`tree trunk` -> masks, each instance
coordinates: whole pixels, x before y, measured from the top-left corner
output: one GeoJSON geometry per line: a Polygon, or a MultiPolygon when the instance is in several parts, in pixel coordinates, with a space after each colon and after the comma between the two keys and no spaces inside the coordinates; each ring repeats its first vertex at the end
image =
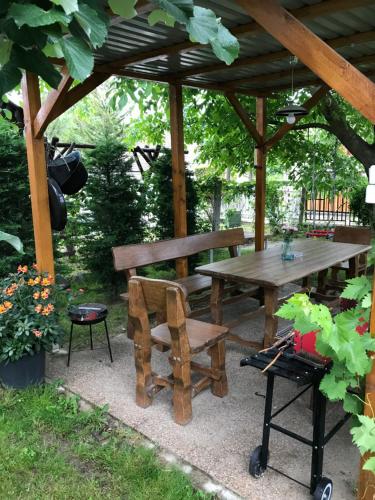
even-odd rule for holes
{"type": "Polygon", "coordinates": [[[303,225],[304,221],[305,208],[306,198],[307,193],[305,187],[303,187],[301,191],[301,196],[299,208],[299,216],[298,225],[301,226],[303,225]]]}
{"type": "Polygon", "coordinates": [[[220,214],[221,210],[222,188],[222,181],[218,179],[215,183],[213,198],[213,209],[212,230],[216,231],[220,229],[220,214]]]}

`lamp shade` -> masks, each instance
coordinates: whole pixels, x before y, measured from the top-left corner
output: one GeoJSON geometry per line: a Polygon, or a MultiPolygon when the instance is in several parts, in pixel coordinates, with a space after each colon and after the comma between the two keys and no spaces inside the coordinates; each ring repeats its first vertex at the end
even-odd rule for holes
{"type": "Polygon", "coordinates": [[[304,116],[308,114],[308,110],[302,106],[297,105],[290,103],[284,107],[277,110],[276,113],[277,116],[286,116],[290,115],[299,116],[304,116]]]}
{"type": "Polygon", "coordinates": [[[375,184],[369,184],[366,189],[366,200],[365,198],[366,203],[373,204],[375,204],[375,184]]]}

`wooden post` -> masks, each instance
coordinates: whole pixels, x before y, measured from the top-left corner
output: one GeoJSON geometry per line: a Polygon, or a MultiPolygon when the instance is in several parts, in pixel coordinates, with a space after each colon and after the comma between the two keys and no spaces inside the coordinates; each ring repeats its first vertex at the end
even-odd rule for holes
{"type": "MultiPolygon", "coordinates": [[[[185,176],[184,147],[183,120],[183,110],[182,87],[180,84],[169,84],[170,115],[171,142],[172,156],[172,174],[173,196],[174,224],[174,233],[176,237],[182,237],[187,235],[186,189],[185,176]]],[[[176,259],[176,270],[178,278],[188,276],[188,265],[187,258],[176,259]]]]}
{"type": "MultiPolygon", "coordinates": [[[[266,183],[266,152],[265,147],[262,145],[256,147],[255,152],[256,174],[255,208],[255,250],[259,251],[264,249],[265,233],[265,205],[266,183]]],[[[256,97],[256,128],[264,143],[266,131],[266,99],[263,97],[256,97]]]]}
{"type": "MultiPolygon", "coordinates": [[[[365,461],[373,455],[366,453],[360,462],[360,469],[358,489],[357,500],[373,500],[375,493],[375,477],[373,472],[364,470],[362,468],[365,461]]],[[[374,417],[373,412],[375,409],[375,361],[373,361],[372,370],[366,377],[365,392],[365,400],[367,404],[364,405],[364,414],[370,418],[374,417]]],[[[375,273],[373,277],[372,296],[372,302],[370,318],[370,332],[372,337],[375,337],[375,273]]]]}
{"type": "Polygon", "coordinates": [[[22,80],[22,87],[24,106],[25,131],[28,165],[31,199],[34,234],[36,262],[40,271],[47,272],[54,276],[53,242],[50,218],[47,177],[44,140],[43,136],[38,139],[35,138],[34,129],[34,121],[41,106],[40,94],[38,76],[32,73],[26,72],[22,80]]]}

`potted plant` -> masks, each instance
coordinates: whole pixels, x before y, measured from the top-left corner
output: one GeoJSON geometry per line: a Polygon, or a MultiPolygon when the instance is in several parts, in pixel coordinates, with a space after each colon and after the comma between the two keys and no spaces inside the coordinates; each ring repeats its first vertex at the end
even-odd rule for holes
{"type": "Polygon", "coordinates": [[[45,375],[45,351],[51,350],[52,344],[57,343],[62,333],[62,328],[58,325],[55,305],[57,289],[52,283],[51,277],[38,271],[35,264],[31,270],[26,266],[19,266],[16,273],[11,273],[0,281],[0,382],[4,385],[11,388],[24,388],[28,386],[43,383],[45,375]]]}
{"type": "Polygon", "coordinates": [[[292,245],[293,237],[298,231],[297,227],[285,225],[281,227],[283,238],[282,248],[282,252],[281,256],[282,260],[294,260],[295,255],[294,254],[292,250],[292,245]]]}

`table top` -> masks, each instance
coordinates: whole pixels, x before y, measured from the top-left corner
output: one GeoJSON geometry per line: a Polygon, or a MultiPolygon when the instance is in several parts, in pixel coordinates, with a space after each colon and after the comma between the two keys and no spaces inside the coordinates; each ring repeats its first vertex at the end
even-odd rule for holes
{"type": "Polygon", "coordinates": [[[224,260],[195,268],[196,272],[213,277],[242,282],[247,282],[272,287],[278,287],[330,267],[338,263],[349,259],[370,250],[372,246],[344,243],[338,243],[325,240],[297,239],[292,242],[292,250],[304,254],[291,261],[281,261],[281,244],[265,250],[224,260]]]}

